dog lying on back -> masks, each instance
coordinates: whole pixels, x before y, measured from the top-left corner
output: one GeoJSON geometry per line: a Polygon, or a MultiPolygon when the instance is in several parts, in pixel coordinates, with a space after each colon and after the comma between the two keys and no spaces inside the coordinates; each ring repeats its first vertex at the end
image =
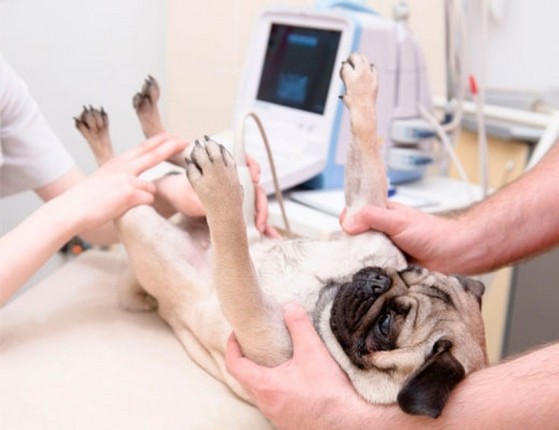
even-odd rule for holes
{"type": "MultiPolygon", "coordinates": [[[[205,219],[179,216],[172,222],[160,216],[149,205],[132,208],[115,222],[128,256],[130,271],[121,284],[120,297],[122,305],[128,309],[143,310],[157,308],[161,316],[171,327],[193,359],[208,372],[225,383],[242,398],[248,399],[242,388],[225,370],[224,355],[227,338],[233,329],[246,357],[262,365],[275,366],[289,359],[292,353],[291,340],[282,320],[282,304],[296,301],[305,308],[331,354],[348,376],[359,394],[368,401],[381,404],[398,403],[405,412],[439,417],[451,390],[468,374],[485,366],[487,362],[483,324],[480,308],[484,286],[473,279],[443,275],[407,263],[405,257],[384,234],[373,232],[326,241],[303,239],[262,240],[249,245],[242,209],[243,192],[232,157],[227,150],[209,138],[194,145],[186,160],[186,173],[206,212],[205,219]]],[[[386,206],[387,186],[379,139],[376,135],[377,72],[364,56],[354,53],[343,63],[340,73],[346,89],[342,99],[349,111],[353,138],[350,144],[346,166],[345,197],[347,213],[351,213],[367,205],[386,206]]],[[[102,111],[85,109],[75,123],[91,145],[100,164],[112,157],[107,115],[102,111]]],[[[145,132],[162,130],[156,106],[160,91],[154,79],[150,77],[133,100],[145,132]]]]}

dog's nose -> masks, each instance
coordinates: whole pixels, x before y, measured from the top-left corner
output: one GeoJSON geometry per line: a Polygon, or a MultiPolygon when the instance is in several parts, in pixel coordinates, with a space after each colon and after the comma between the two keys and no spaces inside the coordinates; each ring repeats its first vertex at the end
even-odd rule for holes
{"type": "Polygon", "coordinates": [[[361,270],[354,275],[353,280],[354,286],[364,289],[370,289],[373,296],[377,297],[388,291],[392,285],[392,280],[383,269],[376,267],[369,267],[361,270]]]}

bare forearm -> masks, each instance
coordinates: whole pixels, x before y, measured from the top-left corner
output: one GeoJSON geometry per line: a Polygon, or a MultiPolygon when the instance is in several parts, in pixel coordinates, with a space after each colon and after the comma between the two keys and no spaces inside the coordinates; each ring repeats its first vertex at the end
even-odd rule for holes
{"type": "Polygon", "coordinates": [[[428,430],[451,429],[491,430],[497,428],[516,429],[539,428],[554,428],[559,418],[559,410],[555,407],[559,401],[559,344],[550,346],[515,359],[471,374],[455,389],[441,416],[437,419],[407,415],[400,411],[396,406],[374,407],[363,402],[354,401],[344,404],[340,401],[333,407],[325,408],[322,418],[328,429],[394,429],[424,429],[428,430]]]}
{"type": "Polygon", "coordinates": [[[103,246],[111,245],[119,242],[119,239],[117,231],[113,222],[112,221],[107,223],[100,227],[90,230],[83,231],[77,233],[81,238],[92,245],[103,246]]]}
{"type": "Polygon", "coordinates": [[[64,217],[63,212],[57,203],[51,202],[42,206],[42,207],[9,232],[0,238],[0,252],[2,263],[0,267],[0,305],[4,304],[13,293],[19,288],[61,247],[78,231],[78,224],[64,217]]]}
{"type": "Polygon", "coordinates": [[[457,231],[452,240],[457,249],[448,253],[457,256],[463,255],[461,263],[465,273],[476,273],[485,272],[542,252],[559,243],[559,218],[557,214],[559,207],[559,188],[556,184],[555,179],[559,170],[559,146],[556,145],[538,166],[515,181],[458,217],[457,231]]]}

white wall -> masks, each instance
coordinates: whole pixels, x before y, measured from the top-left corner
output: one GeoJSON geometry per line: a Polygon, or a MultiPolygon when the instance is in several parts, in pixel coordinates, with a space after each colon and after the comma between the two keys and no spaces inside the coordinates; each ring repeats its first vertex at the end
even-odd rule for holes
{"type": "MultiPolygon", "coordinates": [[[[513,91],[544,92],[553,88],[559,92],[559,53],[557,42],[559,38],[559,2],[547,0],[501,0],[498,16],[491,15],[489,21],[487,39],[483,44],[479,37],[479,19],[470,19],[470,30],[474,61],[479,62],[479,55],[486,54],[486,84],[491,88],[513,91]]],[[[479,15],[479,2],[470,3],[471,13],[479,15]]]]}
{"type": "MultiPolygon", "coordinates": [[[[86,1],[64,0],[0,0],[0,51],[25,80],[50,124],[74,156],[78,165],[88,172],[92,171],[95,165],[85,142],[74,128],[72,117],[80,113],[83,104],[102,105],[110,114],[113,139],[116,150],[120,151],[141,141],[141,132],[134,115],[131,100],[132,96],[140,87],[146,74],[152,74],[164,82],[164,64],[166,39],[166,2],[157,0],[104,0],[86,1]]],[[[6,231],[39,204],[38,199],[31,192],[0,201],[0,234],[6,231]]]]}

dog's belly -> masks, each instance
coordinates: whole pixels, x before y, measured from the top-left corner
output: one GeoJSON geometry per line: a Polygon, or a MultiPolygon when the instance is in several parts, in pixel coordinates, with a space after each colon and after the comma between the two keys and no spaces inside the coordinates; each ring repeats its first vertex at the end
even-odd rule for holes
{"type": "MultiPolygon", "coordinates": [[[[157,299],[161,316],[171,327],[191,357],[205,370],[228,385],[241,397],[246,398],[243,390],[233,378],[225,371],[224,356],[226,340],[231,332],[231,326],[222,313],[211,274],[211,251],[206,247],[207,231],[204,227],[199,233],[189,232],[160,218],[149,208],[138,208],[129,212],[119,224],[121,235],[126,245],[131,265],[142,287],[157,299]]],[[[402,270],[406,265],[405,259],[395,246],[383,235],[376,233],[367,233],[357,236],[346,237],[332,241],[296,240],[268,240],[252,245],[250,251],[258,276],[259,282],[270,312],[274,312],[281,321],[283,303],[297,302],[312,314],[321,290],[329,280],[339,280],[352,275],[360,269],[367,266],[391,267],[402,270]]]]}

